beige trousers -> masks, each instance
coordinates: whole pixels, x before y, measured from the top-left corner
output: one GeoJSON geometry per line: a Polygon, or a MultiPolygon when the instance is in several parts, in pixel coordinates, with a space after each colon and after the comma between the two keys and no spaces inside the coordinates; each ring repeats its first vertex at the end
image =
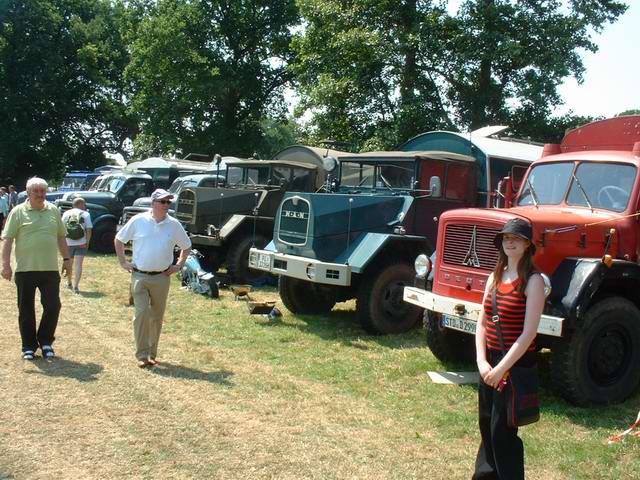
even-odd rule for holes
{"type": "Polygon", "coordinates": [[[137,360],[156,359],[157,351],[170,284],[170,277],[163,274],[149,275],[133,271],[131,288],[135,310],[134,322],[134,335],[136,346],[136,356],[137,360]]]}

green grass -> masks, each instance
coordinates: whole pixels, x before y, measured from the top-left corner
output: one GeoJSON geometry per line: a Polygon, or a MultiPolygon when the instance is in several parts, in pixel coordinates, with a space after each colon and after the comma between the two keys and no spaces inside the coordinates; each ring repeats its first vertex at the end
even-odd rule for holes
{"type": "MultiPolygon", "coordinates": [[[[135,368],[130,320],[132,310],[127,305],[127,274],[119,269],[114,257],[88,257],[82,297],[63,292],[63,308],[56,346],[60,357],[50,364],[42,360],[28,366],[19,360],[14,284],[0,282],[1,327],[6,334],[0,337],[0,403],[6,406],[0,414],[0,477],[26,478],[50,473],[61,478],[306,478],[445,479],[470,478],[479,439],[476,422],[476,387],[433,385],[425,373],[430,370],[470,369],[474,366],[443,365],[426,349],[423,331],[395,336],[368,336],[355,321],[352,303],[341,304],[328,316],[295,316],[284,309],[279,322],[249,315],[244,301],[234,301],[231,292],[223,291],[221,300],[209,299],[181,289],[174,279],[159,352],[166,364],[150,372],[135,368]],[[42,426],[55,444],[51,449],[39,444],[40,435],[29,427],[40,424],[43,411],[55,420],[42,426]],[[44,460],[36,457],[41,448],[48,450],[44,460]]],[[[636,478],[640,467],[640,440],[631,438],[612,446],[606,444],[607,437],[626,428],[640,410],[640,393],[622,404],[578,409],[558,398],[543,384],[541,422],[521,429],[526,451],[527,479],[591,478],[611,479],[636,478]]],[[[274,288],[251,293],[255,299],[279,299],[274,288]]]]}

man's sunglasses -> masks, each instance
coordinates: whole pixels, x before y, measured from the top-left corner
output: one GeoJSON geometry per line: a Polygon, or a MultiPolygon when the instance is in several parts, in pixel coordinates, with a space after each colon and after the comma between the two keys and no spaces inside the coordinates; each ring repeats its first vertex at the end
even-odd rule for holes
{"type": "Polygon", "coordinates": [[[157,202],[162,204],[167,205],[171,204],[171,200],[157,200],[157,202]]]}

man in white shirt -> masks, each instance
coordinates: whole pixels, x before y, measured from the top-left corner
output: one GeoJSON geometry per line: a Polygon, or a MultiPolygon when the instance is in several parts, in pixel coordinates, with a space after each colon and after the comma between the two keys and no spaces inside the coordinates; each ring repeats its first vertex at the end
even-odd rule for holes
{"type": "Polygon", "coordinates": [[[72,259],[70,270],[67,273],[67,287],[79,295],[79,283],[82,273],[84,258],[87,252],[91,237],[91,233],[93,227],[89,212],[86,211],[86,203],[84,199],[80,197],[76,197],[73,201],[73,208],[65,212],[61,218],[67,230],[66,238],[66,242],[69,248],[69,254],[72,259]],[[73,233],[77,228],[80,233],[73,233]]]}
{"type": "Polygon", "coordinates": [[[170,276],[179,271],[185,263],[191,249],[191,241],[179,221],[167,215],[173,195],[162,189],[156,189],[151,196],[152,202],[151,211],[138,214],[131,218],[116,235],[115,248],[121,267],[132,273],[131,288],[135,308],[134,325],[134,336],[136,344],[136,357],[140,368],[157,365],[157,352],[160,333],[170,285],[170,276]],[[124,244],[130,241],[133,243],[132,263],[127,261],[124,254],[124,244]],[[181,250],[177,263],[173,265],[175,245],[181,250]]]}

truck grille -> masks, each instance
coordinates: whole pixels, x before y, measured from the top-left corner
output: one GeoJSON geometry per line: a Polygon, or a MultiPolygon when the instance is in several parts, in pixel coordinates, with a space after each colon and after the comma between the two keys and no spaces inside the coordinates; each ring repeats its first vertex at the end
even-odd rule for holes
{"type": "Polygon", "coordinates": [[[443,263],[451,265],[475,268],[482,270],[491,271],[495,267],[498,257],[498,252],[493,243],[494,236],[499,232],[499,228],[493,228],[467,224],[461,225],[451,224],[446,226],[445,233],[444,244],[443,263]]]}
{"type": "Polygon", "coordinates": [[[148,207],[137,207],[134,206],[130,207],[126,207],[123,211],[122,219],[121,222],[122,224],[126,224],[132,217],[140,213],[142,213],[150,210],[150,208],[148,207]]]}
{"type": "Polygon", "coordinates": [[[278,235],[279,240],[286,244],[297,245],[304,245],[306,241],[310,216],[310,205],[308,201],[296,196],[283,201],[280,210],[280,219],[278,235]]]}
{"type": "Polygon", "coordinates": [[[57,200],[55,204],[58,208],[61,214],[73,208],[72,202],[57,200]]]}
{"type": "Polygon", "coordinates": [[[194,223],[195,219],[196,196],[194,191],[187,189],[180,193],[177,201],[176,212],[176,218],[181,222],[188,224],[194,223]]]}

